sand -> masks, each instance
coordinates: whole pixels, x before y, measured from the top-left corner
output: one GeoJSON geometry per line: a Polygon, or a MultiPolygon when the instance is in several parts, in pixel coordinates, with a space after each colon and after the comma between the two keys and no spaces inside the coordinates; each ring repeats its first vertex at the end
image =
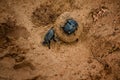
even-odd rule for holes
{"type": "Polygon", "coordinates": [[[0,80],[120,80],[120,0],[0,0],[0,80]],[[77,22],[84,28],[80,31],[76,32],[78,40],[77,41],[73,41],[76,38],[73,34],[72,37],[66,39],[64,35],[62,36],[58,29],[57,31],[55,28],[57,42],[51,41],[51,50],[46,46],[42,45],[43,40],[45,35],[50,28],[58,26],[61,24],[57,24],[60,22],[59,17],[67,12],[71,13],[73,18],[77,18],[77,22]],[[70,39],[73,39],[72,43],[70,39]],[[59,35],[62,37],[60,38],[59,35]]]}

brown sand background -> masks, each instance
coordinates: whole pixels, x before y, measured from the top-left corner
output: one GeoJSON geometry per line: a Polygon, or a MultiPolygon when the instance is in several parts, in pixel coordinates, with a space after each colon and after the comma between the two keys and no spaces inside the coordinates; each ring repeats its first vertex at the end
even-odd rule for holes
{"type": "Polygon", "coordinates": [[[0,80],[120,80],[120,0],[0,0],[0,80]],[[56,43],[51,41],[51,50],[41,44],[43,40],[45,33],[53,26],[60,15],[65,12],[73,12],[77,14],[80,22],[83,26],[83,30],[82,34],[77,42],[71,43],[65,43],[59,39],[56,43]]]}

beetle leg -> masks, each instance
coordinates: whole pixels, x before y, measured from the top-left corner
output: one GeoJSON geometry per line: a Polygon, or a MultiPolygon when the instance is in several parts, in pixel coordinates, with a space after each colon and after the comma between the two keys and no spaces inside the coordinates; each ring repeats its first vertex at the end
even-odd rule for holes
{"type": "Polygon", "coordinates": [[[75,31],[73,34],[75,35],[75,31]]]}
{"type": "Polygon", "coordinates": [[[57,42],[56,41],[55,36],[53,36],[53,41],[57,42]]]}
{"type": "Polygon", "coordinates": [[[79,39],[77,37],[76,41],[77,43],[79,39]]]}
{"type": "Polygon", "coordinates": [[[56,43],[56,39],[54,38],[53,39],[56,43]]]}
{"type": "Polygon", "coordinates": [[[78,30],[78,28],[75,29],[78,30]]]}
{"type": "Polygon", "coordinates": [[[50,42],[49,40],[48,47],[50,50],[50,42]]]}
{"type": "Polygon", "coordinates": [[[60,28],[64,28],[64,26],[60,26],[60,28]]]}
{"type": "Polygon", "coordinates": [[[41,43],[44,45],[46,44],[45,40],[41,43]]]}

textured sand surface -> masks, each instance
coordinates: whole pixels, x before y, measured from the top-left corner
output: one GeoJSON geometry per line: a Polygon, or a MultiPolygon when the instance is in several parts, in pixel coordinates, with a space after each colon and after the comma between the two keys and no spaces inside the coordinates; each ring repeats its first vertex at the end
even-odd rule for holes
{"type": "MultiPolygon", "coordinates": [[[[120,0],[0,0],[0,80],[120,80],[120,0]],[[57,37],[57,42],[51,41],[51,49],[48,49],[48,47],[42,45],[43,40],[46,33],[51,27],[57,27],[55,26],[59,21],[59,17],[66,12],[74,13],[73,17],[77,18],[79,24],[83,25],[83,31],[77,32],[77,35],[81,34],[77,42],[67,43],[67,39],[62,36],[62,40],[57,37]]],[[[75,38],[73,35],[70,39],[75,38]]],[[[55,32],[60,32],[57,30],[55,29],[55,32]]],[[[56,36],[62,34],[58,33],[56,36]]]]}

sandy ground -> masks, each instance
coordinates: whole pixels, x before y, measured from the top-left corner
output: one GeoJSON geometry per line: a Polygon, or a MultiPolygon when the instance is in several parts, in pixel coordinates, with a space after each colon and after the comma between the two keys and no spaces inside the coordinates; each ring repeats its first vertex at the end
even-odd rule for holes
{"type": "MultiPolygon", "coordinates": [[[[120,0],[0,0],[0,80],[120,80],[120,0]],[[83,27],[82,33],[77,31],[77,34],[81,34],[77,42],[65,43],[63,38],[62,40],[58,38],[57,42],[51,41],[51,49],[48,49],[48,47],[42,45],[43,40],[46,33],[51,27],[56,27],[56,24],[60,21],[59,17],[65,13],[65,12],[74,13],[73,17],[77,18],[78,23],[83,27]]],[[[56,36],[61,34],[60,32],[56,36]]],[[[55,32],[58,32],[56,29],[55,32]]]]}

